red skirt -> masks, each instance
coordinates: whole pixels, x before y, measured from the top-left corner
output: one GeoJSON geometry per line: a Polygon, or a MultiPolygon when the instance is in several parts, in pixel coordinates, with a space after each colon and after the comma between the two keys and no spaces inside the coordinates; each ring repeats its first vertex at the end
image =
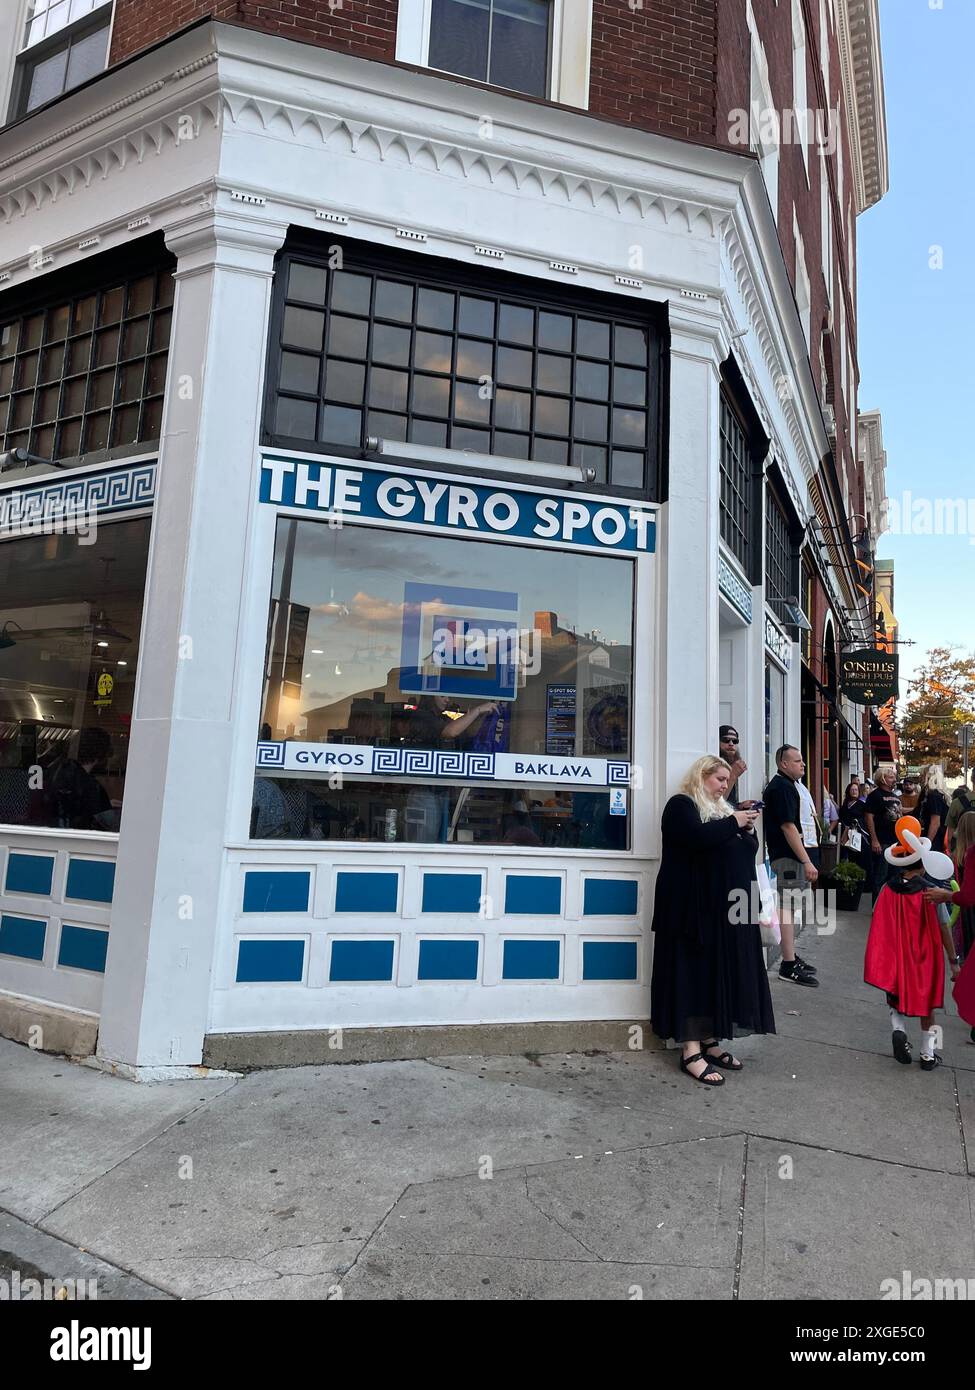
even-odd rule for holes
{"type": "Polygon", "coordinates": [[[866,947],[864,974],[864,982],[883,990],[896,1000],[897,1011],[911,1017],[925,1017],[944,1005],[944,949],[935,905],[924,901],[920,893],[904,894],[895,892],[885,885],[876,902],[866,947]]]}

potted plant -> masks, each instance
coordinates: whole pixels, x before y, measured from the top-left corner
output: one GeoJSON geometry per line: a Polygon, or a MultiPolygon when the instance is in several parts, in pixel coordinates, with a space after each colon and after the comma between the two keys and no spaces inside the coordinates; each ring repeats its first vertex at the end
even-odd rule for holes
{"type": "Polygon", "coordinates": [[[851,859],[843,859],[823,878],[822,887],[831,888],[837,893],[836,910],[854,912],[858,911],[866,877],[865,872],[861,866],[851,859]]]}

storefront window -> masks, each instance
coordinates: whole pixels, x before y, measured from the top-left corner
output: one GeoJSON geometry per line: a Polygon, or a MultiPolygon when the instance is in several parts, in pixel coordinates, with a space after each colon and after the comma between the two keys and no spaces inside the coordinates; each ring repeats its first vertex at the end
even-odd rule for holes
{"type": "Polygon", "coordinates": [[[267,439],[281,445],[359,453],[370,438],[525,459],[525,478],[532,478],[531,460],[572,468],[587,467],[600,486],[628,494],[660,494],[659,400],[662,351],[660,326],[643,305],[639,312],[607,295],[598,299],[564,292],[556,299],[541,299],[538,286],[512,276],[462,277],[456,268],[428,279],[417,259],[388,253],[381,262],[360,247],[326,246],[319,253],[287,251],[276,277],[274,325],[270,348],[267,439]]]}
{"type": "Polygon", "coordinates": [[[257,774],[251,822],[252,837],[605,848],[628,848],[628,816],[611,811],[607,781],[586,783],[586,767],[595,760],[629,761],[631,736],[633,563],[617,558],[358,526],[282,520],[278,523],[260,740],[392,750],[384,760],[398,771],[395,777],[328,771],[257,774]],[[508,775],[512,754],[522,756],[523,779],[508,775]],[[429,776],[413,776],[406,763],[425,765],[429,776]],[[503,771],[485,776],[489,762],[503,771]],[[448,765],[456,775],[437,776],[448,765]],[[424,749],[432,756],[405,756],[424,749]]]}
{"type": "Polygon", "coordinates": [[[137,663],[150,525],[148,518],[101,525],[86,538],[69,534],[29,536],[0,543],[0,824],[27,825],[94,831],[117,831],[122,803],[137,663]]]}
{"type": "Polygon", "coordinates": [[[175,282],[168,264],[153,264],[151,248],[146,248],[139,268],[124,274],[117,258],[85,266],[85,281],[78,275],[53,274],[45,298],[22,303],[0,314],[0,449],[24,448],[44,459],[73,460],[107,452],[119,454],[160,437],[175,282]]]}

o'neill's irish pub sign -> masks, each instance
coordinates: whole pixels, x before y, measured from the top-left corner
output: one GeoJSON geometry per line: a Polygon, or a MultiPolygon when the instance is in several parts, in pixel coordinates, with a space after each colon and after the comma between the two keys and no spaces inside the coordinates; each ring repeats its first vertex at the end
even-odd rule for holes
{"type": "Polygon", "coordinates": [[[841,658],[841,686],[843,694],[852,702],[863,705],[879,705],[899,695],[898,670],[898,656],[874,649],[865,649],[844,654],[841,658]]]}

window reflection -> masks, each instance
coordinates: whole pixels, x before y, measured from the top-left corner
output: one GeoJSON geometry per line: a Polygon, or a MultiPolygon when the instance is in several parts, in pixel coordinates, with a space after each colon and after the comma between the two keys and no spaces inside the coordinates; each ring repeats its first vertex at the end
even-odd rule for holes
{"type": "Polygon", "coordinates": [[[325,775],[257,775],[251,831],[256,838],[308,838],[626,848],[627,818],[610,816],[608,791],[539,780],[570,758],[629,759],[632,657],[632,563],[622,559],[345,525],[281,520],[278,525],[260,738],[324,744],[523,755],[546,765],[529,784],[464,776],[443,786],[436,778],[347,776],[334,788],[325,775]]]}

